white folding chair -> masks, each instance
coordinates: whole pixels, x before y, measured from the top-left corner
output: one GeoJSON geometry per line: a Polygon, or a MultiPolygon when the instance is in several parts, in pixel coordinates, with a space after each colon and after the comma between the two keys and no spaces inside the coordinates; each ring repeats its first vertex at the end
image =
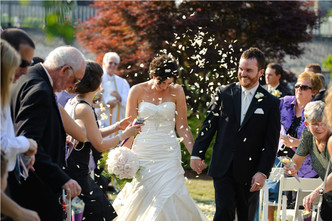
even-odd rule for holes
{"type": "MultiPolygon", "coordinates": [[[[260,192],[259,209],[259,217],[261,217],[261,220],[266,221],[268,218],[268,206],[277,206],[277,203],[275,202],[269,202],[269,193],[268,186],[265,184],[263,188],[262,188],[260,192]]],[[[280,181],[280,179],[284,172],[283,168],[276,167],[272,168],[269,178],[268,179],[268,180],[273,181],[280,181]]]]}
{"type": "MultiPolygon", "coordinates": [[[[319,186],[323,181],[319,178],[300,178],[300,183],[296,178],[292,177],[286,177],[282,174],[280,181],[279,195],[278,199],[277,220],[280,220],[280,213],[282,221],[286,221],[287,217],[287,215],[293,217],[293,221],[295,221],[298,216],[299,211],[298,207],[292,210],[287,210],[287,199],[286,195],[281,195],[285,191],[298,191],[297,195],[299,196],[299,191],[302,195],[302,192],[310,193],[311,192],[319,186]],[[282,213],[280,212],[281,210],[281,205],[282,207],[282,213]]],[[[297,198],[297,203],[298,205],[302,204],[302,200],[301,203],[297,198]]],[[[303,200],[304,195],[301,199],[303,200]]]]}

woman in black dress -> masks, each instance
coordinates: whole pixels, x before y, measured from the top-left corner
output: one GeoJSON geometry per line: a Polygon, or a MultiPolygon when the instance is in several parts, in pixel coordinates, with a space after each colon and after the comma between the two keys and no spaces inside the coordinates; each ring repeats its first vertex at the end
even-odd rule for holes
{"type": "Polygon", "coordinates": [[[117,146],[122,140],[135,135],[140,131],[140,125],[130,127],[126,127],[130,124],[130,118],[127,118],[111,126],[99,129],[97,119],[92,104],[94,95],[99,90],[101,82],[101,78],[103,71],[99,64],[88,60],[84,77],[76,84],[72,92],[78,94],[78,95],[67,102],[65,109],[73,119],[81,119],[84,123],[87,134],[87,141],[83,143],[81,141],[73,150],[69,150],[67,156],[67,173],[80,184],[82,188],[82,192],[80,198],[84,201],[85,205],[83,217],[83,220],[87,221],[91,220],[96,221],[108,221],[113,219],[117,216],[110,202],[102,190],[90,176],[89,164],[93,152],[97,152],[101,153],[117,146]],[[119,130],[125,130],[120,134],[111,138],[103,138],[119,130]]]}

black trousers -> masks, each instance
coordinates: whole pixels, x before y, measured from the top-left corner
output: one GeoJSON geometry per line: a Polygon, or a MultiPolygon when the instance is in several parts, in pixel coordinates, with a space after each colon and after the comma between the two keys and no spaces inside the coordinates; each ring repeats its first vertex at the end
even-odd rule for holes
{"type": "Polygon", "coordinates": [[[233,221],[235,218],[235,210],[237,213],[238,221],[250,221],[254,220],[255,214],[257,208],[259,196],[259,191],[253,192],[249,191],[251,187],[251,183],[241,184],[236,182],[233,176],[230,168],[228,172],[222,177],[214,177],[215,198],[216,204],[216,212],[214,217],[214,221],[233,221]]]}

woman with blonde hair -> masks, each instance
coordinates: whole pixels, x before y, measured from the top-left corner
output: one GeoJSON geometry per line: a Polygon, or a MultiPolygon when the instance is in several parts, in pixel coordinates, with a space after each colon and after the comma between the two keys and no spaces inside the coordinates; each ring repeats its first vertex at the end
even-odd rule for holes
{"type": "Polygon", "coordinates": [[[10,97],[10,90],[15,74],[15,69],[19,66],[21,59],[19,55],[12,46],[4,40],[0,39],[1,63],[1,114],[1,124],[0,128],[1,136],[1,147],[2,155],[6,155],[5,161],[8,161],[8,165],[1,165],[8,168],[1,168],[1,170],[5,172],[1,174],[1,179],[2,183],[1,188],[1,212],[5,215],[9,216],[15,220],[38,221],[40,220],[36,212],[23,208],[12,200],[3,192],[6,185],[7,173],[7,169],[10,171],[14,170],[15,165],[18,155],[24,153],[25,156],[32,157],[28,168],[32,167],[37,149],[37,143],[32,139],[27,138],[23,136],[15,136],[15,134],[11,116],[9,103],[10,97]],[[4,180],[5,184],[2,184],[4,180]]]}

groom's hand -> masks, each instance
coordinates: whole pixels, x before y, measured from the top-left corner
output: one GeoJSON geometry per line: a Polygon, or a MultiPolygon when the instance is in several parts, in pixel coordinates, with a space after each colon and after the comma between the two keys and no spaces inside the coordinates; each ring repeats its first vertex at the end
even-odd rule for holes
{"type": "Polygon", "coordinates": [[[251,187],[250,192],[253,192],[258,191],[263,188],[263,187],[265,183],[266,178],[261,172],[257,172],[252,178],[251,187]]]}
{"type": "Polygon", "coordinates": [[[206,168],[207,166],[204,161],[205,160],[197,159],[191,159],[190,164],[191,168],[199,174],[203,171],[202,170],[206,168]]]}

